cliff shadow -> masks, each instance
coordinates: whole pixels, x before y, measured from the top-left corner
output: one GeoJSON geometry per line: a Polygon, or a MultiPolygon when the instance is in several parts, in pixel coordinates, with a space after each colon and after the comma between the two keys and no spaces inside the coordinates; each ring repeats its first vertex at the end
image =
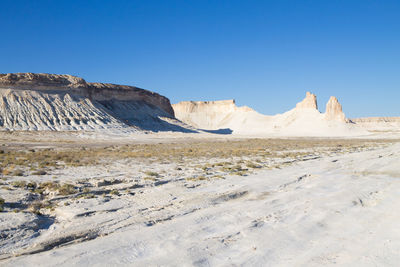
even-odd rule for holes
{"type": "Polygon", "coordinates": [[[172,117],[172,116],[160,108],[142,101],[124,101],[112,99],[113,100],[98,101],[107,112],[117,119],[130,126],[134,126],[146,131],[160,132],[167,131],[189,133],[199,133],[196,130],[184,127],[181,122],[172,117]]]}
{"type": "Polygon", "coordinates": [[[210,133],[224,135],[228,135],[234,133],[232,132],[234,131],[229,128],[222,128],[224,129],[212,130],[208,130],[202,129],[200,130],[208,133],[210,133]]]}

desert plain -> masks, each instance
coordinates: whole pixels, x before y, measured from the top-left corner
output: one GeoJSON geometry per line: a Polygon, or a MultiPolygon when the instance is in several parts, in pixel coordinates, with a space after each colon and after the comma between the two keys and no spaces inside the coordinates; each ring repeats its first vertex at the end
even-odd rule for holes
{"type": "Polygon", "coordinates": [[[293,110],[273,116],[262,115],[247,107],[236,107],[234,101],[186,102],[171,105],[167,98],[139,88],[86,82],[82,79],[68,75],[28,74],[4,74],[0,78],[0,211],[0,266],[7,266],[253,266],[319,266],[323,265],[358,266],[396,266],[400,260],[399,200],[400,192],[400,130],[398,118],[346,118],[337,98],[330,98],[325,113],[318,112],[316,96],[310,93],[293,110]]]}
{"type": "Polygon", "coordinates": [[[1,265],[6,266],[58,265],[196,265],[200,266],[217,265],[324,265],[335,264],[368,266],[394,264],[399,261],[398,198],[400,191],[400,145],[398,139],[282,138],[251,138],[224,136],[163,134],[145,135],[127,139],[118,138],[108,141],[62,133],[52,134],[22,132],[18,133],[2,133],[0,153],[2,174],[0,192],[3,200],[0,216],[1,236],[1,265]]]}

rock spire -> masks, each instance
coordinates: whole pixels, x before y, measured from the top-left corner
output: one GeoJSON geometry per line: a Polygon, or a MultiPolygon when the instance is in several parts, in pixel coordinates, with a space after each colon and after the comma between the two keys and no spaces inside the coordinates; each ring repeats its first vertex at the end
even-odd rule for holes
{"type": "Polygon", "coordinates": [[[345,122],[346,120],[345,115],[342,110],[342,107],[337,98],[333,96],[331,96],[326,106],[325,119],[331,121],[338,121],[345,122]]]}
{"type": "Polygon", "coordinates": [[[308,93],[307,91],[306,96],[301,102],[297,103],[296,108],[299,109],[318,109],[317,100],[316,95],[309,92],[308,93]]]}

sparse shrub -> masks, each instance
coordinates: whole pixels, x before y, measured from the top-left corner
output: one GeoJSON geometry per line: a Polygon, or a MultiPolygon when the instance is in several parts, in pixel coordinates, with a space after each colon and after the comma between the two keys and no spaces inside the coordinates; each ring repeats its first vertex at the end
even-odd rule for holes
{"type": "Polygon", "coordinates": [[[44,189],[41,189],[37,188],[33,190],[34,193],[42,195],[44,193],[44,189]]]}
{"type": "Polygon", "coordinates": [[[3,175],[8,175],[12,174],[14,167],[15,166],[10,166],[10,167],[3,169],[2,172],[3,175]]]}
{"type": "Polygon", "coordinates": [[[5,201],[3,198],[0,198],[0,212],[4,211],[4,207],[5,201]]]}
{"type": "Polygon", "coordinates": [[[53,190],[53,191],[57,190],[60,186],[58,183],[51,181],[47,181],[49,182],[44,182],[40,184],[39,184],[37,188],[40,189],[47,190],[45,189],[53,190]]]}
{"type": "Polygon", "coordinates": [[[208,179],[204,176],[196,176],[198,177],[194,177],[186,178],[187,181],[199,181],[206,180],[208,179]]]}
{"type": "Polygon", "coordinates": [[[77,191],[73,185],[71,184],[66,184],[62,185],[62,186],[58,188],[58,193],[61,195],[70,195],[76,193],[77,191]]]}
{"type": "Polygon", "coordinates": [[[236,171],[241,171],[245,170],[245,168],[244,170],[240,164],[236,165],[232,168],[236,171]]]}
{"type": "Polygon", "coordinates": [[[251,168],[261,168],[261,166],[253,163],[254,162],[247,162],[246,165],[246,167],[251,168]]]}
{"type": "Polygon", "coordinates": [[[32,202],[29,206],[28,209],[28,210],[33,213],[38,215],[42,215],[41,211],[39,210],[44,209],[49,209],[50,211],[54,211],[55,207],[54,204],[48,201],[38,201],[40,200],[32,202]]]}
{"type": "Polygon", "coordinates": [[[113,195],[119,196],[120,194],[118,190],[114,189],[110,191],[110,194],[113,195]]]}
{"type": "Polygon", "coordinates": [[[25,173],[21,170],[17,170],[13,171],[11,175],[14,176],[23,176],[24,174],[25,173]]]}
{"type": "Polygon", "coordinates": [[[90,191],[90,189],[86,187],[86,188],[83,189],[83,193],[89,193],[90,191]]]}
{"type": "Polygon", "coordinates": [[[47,172],[43,170],[39,170],[32,173],[34,175],[46,175],[47,173],[47,172]]]}
{"type": "Polygon", "coordinates": [[[27,183],[26,181],[15,181],[10,184],[14,187],[21,188],[25,188],[27,183]]]}
{"type": "Polygon", "coordinates": [[[157,172],[147,171],[144,173],[149,176],[158,177],[159,175],[157,172]]]}
{"type": "Polygon", "coordinates": [[[221,170],[227,172],[231,172],[233,169],[230,167],[222,167],[221,170]]]}
{"type": "Polygon", "coordinates": [[[84,197],[86,199],[91,199],[97,197],[92,193],[88,194],[85,194],[84,197]]]}
{"type": "Polygon", "coordinates": [[[29,211],[35,214],[40,215],[41,215],[40,210],[42,207],[42,203],[39,201],[35,201],[33,202],[29,205],[28,210],[29,211]]]}
{"type": "Polygon", "coordinates": [[[28,189],[33,190],[37,187],[37,184],[34,182],[29,182],[26,186],[28,189]]]}

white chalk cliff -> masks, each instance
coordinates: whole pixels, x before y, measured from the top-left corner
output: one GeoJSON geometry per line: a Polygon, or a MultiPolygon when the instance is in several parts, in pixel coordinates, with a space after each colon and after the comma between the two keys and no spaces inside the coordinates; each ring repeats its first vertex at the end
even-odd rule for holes
{"type": "Polygon", "coordinates": [[[199,129],[207,130],[230,129],[238,129],[243,125],[251,126],[250,131],[258,125],[269,120],[269,118],[259,113],[248,107],[237,107],[234,100],[223,100],[221,101],[186,101],[175,104],[172,105],[176,117],[183,122],[199,129]]]}
{"type": "Polygon", "coordinates": [[[207,132],[229,134],[283,136],[344,136],[365,134],[367,130],[372,131],[376,130],[383,131],[400,129],[400,123],[398,118],[359,119],[347,120],[337,97],[331,97],[327,104],[325,113],[318,112],[317,96],[308,92],[303,100],[296,104],[295,108],[282,114],[271,116],[261,114],[248,107],[237,107],[234,100],[210,101],[186,101],[171,105],[169,99],[156,93],[132,86],[119,85],[104,83],[90,83],[81,78],[69,75],[23,73],[0,74],[0,130],[53,130],[58,131],[75,130],[94,131],[108,129],[126,132],[152,131],[207,132]]]}
{"type": "Polygon", "coordinates": [[[355,135],[365,133],[364,131],[347,122],[341,106],[337,99],[333,97],[328,101],[326,114],[318,111],[317,97],[308,91],[305,98],[297,104],[295,108],[285,113],[269,116],[261,114],[248,107],[236,107],[234,100],[220,101],[187,101],[172,105],[176,118],[184,122],[197,128],[209,130],[230,129],[235,134],[275,135],[290,136],[342,136],[355,135]]]}
{"type": "Polygon", "coordinates": [[[181,127],[181,123],[174,118],[174,114],[169,99],[156,93],[135,87],[101,83],[88,83],[84,79],[69,75],[22,73],[10,73],[8,74],[0,74],[0,130],[85,130],[108,129],[124,129],[132,131],[148,130],[153,131],[175,130],[180,131],[188,130],[181,127]]]}

